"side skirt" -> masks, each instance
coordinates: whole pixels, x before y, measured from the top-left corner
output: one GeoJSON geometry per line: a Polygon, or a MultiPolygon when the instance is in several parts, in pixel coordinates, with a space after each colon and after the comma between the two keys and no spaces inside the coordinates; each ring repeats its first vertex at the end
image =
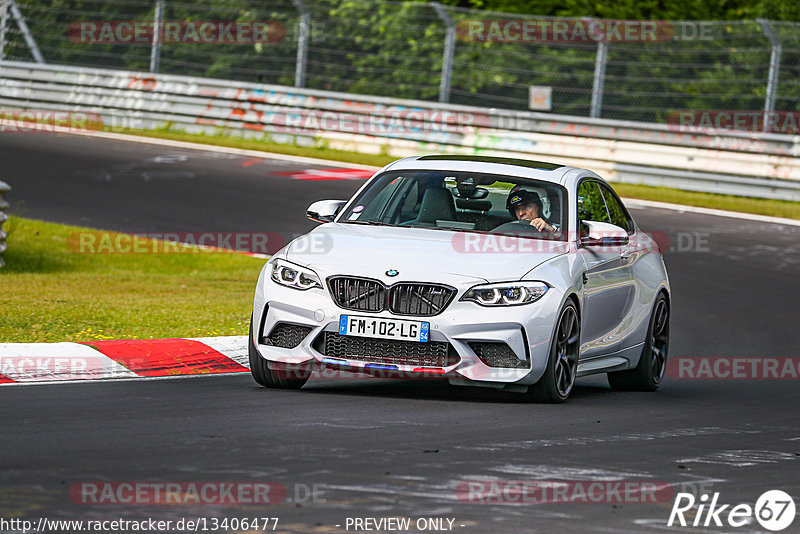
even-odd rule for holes
{"type": "Polygon", "coordinates": [[[616,352],[579,363],[577,371],[577,377],[580,377],[595,374],[628,369],[635,367],[641,354],[645,342],[630,347],[616,352]]]}

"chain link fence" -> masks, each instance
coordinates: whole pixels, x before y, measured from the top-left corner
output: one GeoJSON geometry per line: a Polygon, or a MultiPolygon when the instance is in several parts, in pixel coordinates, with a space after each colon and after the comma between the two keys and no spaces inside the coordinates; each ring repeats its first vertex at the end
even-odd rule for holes
{"type": "Polygon", "coordinates": [[[538,109],[560,114],[663,123],[676,110],[800,110],[800,23],[756,21],[718,22],[610,21],[525,16],[444,6],[435,3],[313,0],[215,0],[201,5],[173,0],[0,0],[0,53],[4,59],[177,74],[363,94],[448,102],[456,104],[516,110],[538,109]],[[267,21],[267,39],[206,42],[184,35],[135,42],[118,29],[158,24],[163,26],[178,21],[183,32],[188,24],[267,21]]]}

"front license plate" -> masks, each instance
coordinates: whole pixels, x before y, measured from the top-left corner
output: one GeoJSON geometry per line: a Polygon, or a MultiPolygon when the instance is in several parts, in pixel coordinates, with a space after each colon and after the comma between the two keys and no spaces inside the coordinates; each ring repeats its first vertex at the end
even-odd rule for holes
{"type": "Polygon", "coordinates": [[[358,316],[340,315],[339,330],[340,335],[422,342],[428,342],[429,338],[430,322],[425,322],[358,316]]]}

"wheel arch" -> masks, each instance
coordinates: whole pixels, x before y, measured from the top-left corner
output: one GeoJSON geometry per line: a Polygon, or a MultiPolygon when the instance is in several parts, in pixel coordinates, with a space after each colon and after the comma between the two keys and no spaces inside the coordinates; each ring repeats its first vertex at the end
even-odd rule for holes
{"type": "Polygon", "coordinates": [[[567,294],[567,295],[562,304],[566,304],[567,301],[571,300],[575,306],[578,315],[578,319],[582,321],[582,312],[580,300],[577,294],[573,290],[567,294]]]}
{"type": "Polygon", "coordinates": [[[667,287],[662,286],[655,292],[651,307],[651,311],[654,306],[660,295],[663,295],[665,298],[669,312],[671,312],[671,293],[667,287]]]}

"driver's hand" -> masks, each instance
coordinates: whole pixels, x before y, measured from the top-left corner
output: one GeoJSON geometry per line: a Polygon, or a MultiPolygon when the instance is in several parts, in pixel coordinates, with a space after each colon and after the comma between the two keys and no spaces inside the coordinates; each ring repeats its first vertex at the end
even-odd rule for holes
{"type": "Polygon", "coordinates": [[[530,221],[530,225],[535,227],[540,232],[544,230],[551,232],[555,229],[548,224],[541,218],[537,218],[530,221]]]}

